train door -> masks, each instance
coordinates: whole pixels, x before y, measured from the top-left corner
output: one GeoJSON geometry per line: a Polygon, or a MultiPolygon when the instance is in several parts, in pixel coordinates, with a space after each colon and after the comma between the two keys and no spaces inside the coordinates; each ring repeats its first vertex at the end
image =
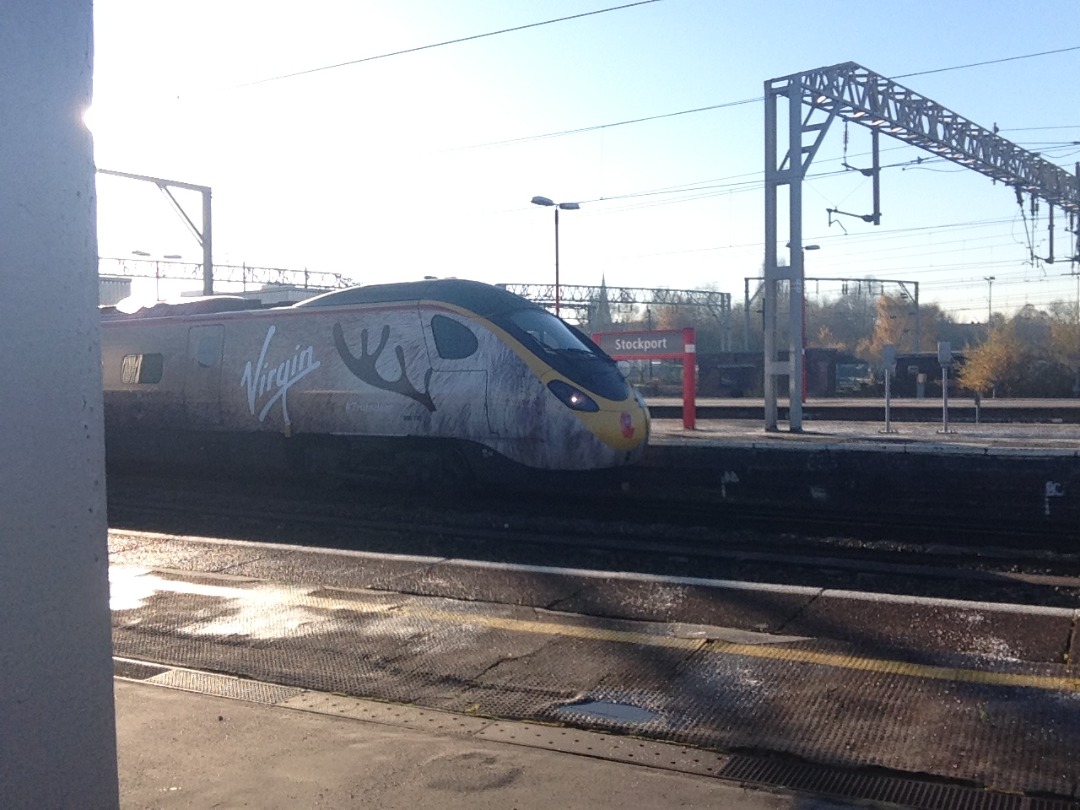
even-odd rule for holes
{"type": "Polygon", "coordinates": [[[188,334],[187,357],[184,385],[184,404],[187,427],[194,429],[204,429],[220,426],[222,422],[221,405],[221,381],[224,338],[224,326],[217,324],[204,326],[191,327],[188,334]]]}
{"type": "Polygon", "coordinates": [[[441,416],[439,423],[443,434],[465,439],[481,440],[490,436],[491,432],[488,416],[487,389],[487,372],[476,329],[466,320],[440,313],[421,312],[432,370],[430,390],[441,416]]]}

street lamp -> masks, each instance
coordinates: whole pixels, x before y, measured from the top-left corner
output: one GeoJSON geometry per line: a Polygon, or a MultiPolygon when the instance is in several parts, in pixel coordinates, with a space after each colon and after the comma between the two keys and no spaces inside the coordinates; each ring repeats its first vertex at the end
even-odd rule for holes
{"type": "Polygon", "coordinates": [[[988,277],[984,277],[984,279],[988,284],[988,321],[987,319],[988,330],[990,329],[992,317],[992,285],[995,279],[994,275],[988,277]]]}
{"type": "Polygon", "coordinates": [[[543,206],[554,207],[555,235],[555,313],[558,318],[560,314],[560,291],[559,268],[559,210],[578,210],[581,206],[575,202],[556,203],[549,198],[540,196],[533,196],[531,203],[543,206]]]}

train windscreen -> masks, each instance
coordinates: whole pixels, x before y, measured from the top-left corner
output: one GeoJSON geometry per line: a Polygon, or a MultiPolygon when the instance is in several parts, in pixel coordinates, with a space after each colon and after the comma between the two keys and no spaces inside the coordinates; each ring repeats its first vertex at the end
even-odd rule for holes
{"type": "Polygon", "coordinates": [[[540,308],[529,308],[512,311],[494,319],[533,352],[542,358],[556,370],[594,393],[611,400],[621,401],[627,397],[629,392],[628,384],[613,360],[583,335],[550,313],[540,308]]]}

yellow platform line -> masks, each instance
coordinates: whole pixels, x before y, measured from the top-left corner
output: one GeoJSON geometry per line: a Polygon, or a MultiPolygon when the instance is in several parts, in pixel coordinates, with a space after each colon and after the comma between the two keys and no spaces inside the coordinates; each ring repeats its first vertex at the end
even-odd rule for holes
{"type": "Polygon", "coordinates": [[[1080,677],[1034,675],[963,668],[928,665],[899,661],[785,648],[728,643],[720,641],[710,645],[716,652],[819,666],[944,681],[1029,688],[1053,691],[1080,692],[1080,677]]]}
{"type": "Polygon", "coordinates": [[[747,644],[697,638],[683,638],[666,635],[538,620],[528,620],[408,608],[404,611],[439,621],[473,624],[488,628],[516,632],[604,641],[694,652],[705,652],[812,665],[837,669],[878,673],[933,680],[1067,692],[1080,692],[1080,677],[1031,675],[954,667],[935,666],[900,661],[804,650],[768,644],[747,644]]]}
{"type": "MultiPolygon", "coordinates": [[[[361,601],[297,594],[300,603],[325,610],[345,610],[361,613],[380,613],[388,616],[411,615],[418,618],[461,625],[470,625],[513,632],[596,640],[658,648],[766,659],[846,670],[869,672],[932,680],[1067,692],[1080,692],[1080,676],[1050,676],[1000,672],[959,667],[946,667],[793,648],[782,642],[752,644],[713,639],[674,636],[660,631],[665,625],[657,624],[657,633],[537,619],[531,620],[429,608],[421,604],[365,604],[361,601]]],[[[199,587],[216,587],[214,595],[241,600],[250,596],[250,590],[201,583],[199,587]]]]}

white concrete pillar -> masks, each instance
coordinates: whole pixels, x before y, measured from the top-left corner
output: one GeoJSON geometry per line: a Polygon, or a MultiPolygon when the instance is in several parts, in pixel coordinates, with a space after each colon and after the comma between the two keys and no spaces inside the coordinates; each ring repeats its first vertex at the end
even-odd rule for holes
{"type": "Polygon", "coordinates": [[[99,323],[96,309],[97,283],[95,184],[91,139],[81,120],[92,95],[92,0],[3,0],[0,29],[0,808],[116,808],[118,804],[108,599],[104,461],[99,323]]]}

